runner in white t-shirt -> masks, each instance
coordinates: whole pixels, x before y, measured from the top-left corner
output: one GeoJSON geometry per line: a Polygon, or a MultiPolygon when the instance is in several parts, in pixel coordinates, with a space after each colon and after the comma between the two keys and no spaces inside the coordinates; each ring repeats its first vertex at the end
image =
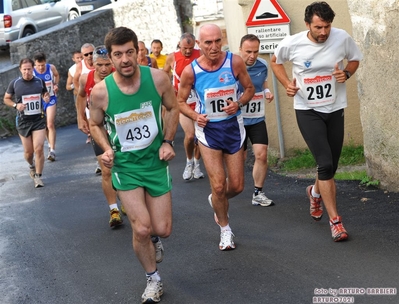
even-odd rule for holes
{"type": "Polygon", "coordinates": [[[74,53],[73,51],[72,61],[74,61],[74,63],[68,70],[68,76],[66,86],[66,88],[68,91],[73,90],[74,100],[75,104],[76,103],[77,91],[78,88],[75,88],[73,82],[74,75],[76,70],[76,64],[80,62],[83,58],[81,51],[75,51],[74,53]]]}
{"type": "Polygon", "coordinates": [[[296,112],[297,122],[302,135],[315,159],[317,164],[317,176],[315,184],[307,187],[306,192],[310,202],[310,214],[316,221],[320,220],[323,214],[323,202],[329,216],[332,235],[334,242],[348,239],[348,234],[342,224],[336,205],[336,188],[334,176],[337,169],[344,138],[344,109],[347,105],[346,88],[345,82],[354,74],[359,65],[362,55],[354,41],[346,31],[331,27],[335,14],[327,2],[315,2],[305,8],[305,23],[308,30],[283,39],[279,44],[271,61],[271,66],[276,76],[286,89],[287,95],[294,98],[294,108],[296,112]],[[282,64],[287,61],[292,62],[293,78],[289,78],[282,64]],[[347,61],[346,66],[343,60],[347,61]]]}

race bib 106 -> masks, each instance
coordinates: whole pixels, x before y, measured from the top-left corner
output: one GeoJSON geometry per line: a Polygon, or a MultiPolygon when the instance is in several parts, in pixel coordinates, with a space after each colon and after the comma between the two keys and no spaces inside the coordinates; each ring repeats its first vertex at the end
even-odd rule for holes
{"type": "Polygon", "coordinates": [[[34,115],[41,114],[42,111],[41,96],[40,94],[34,94],[30,95],[23,95],[22,98],[22,103],[26,106],[24,110],[24,115],[34,115]]]}

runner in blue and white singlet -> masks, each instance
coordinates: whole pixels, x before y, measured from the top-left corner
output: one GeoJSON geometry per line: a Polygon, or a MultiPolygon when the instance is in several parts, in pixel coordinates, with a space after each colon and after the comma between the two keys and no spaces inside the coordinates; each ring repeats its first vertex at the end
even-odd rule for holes
{"type": "Polygon", "coordinates": [[[55,161],[56,155],[55,156],[56,134],[56,128],[55,126],[57,95],[59,89],[58,85],[59,79],[59,74],[56,68],[53,64],[48,64],[46,60],[46,56],[43,52],[39,52],[34,55],[34,74],[39,78],[40,78],[44,81],[50,96],[50,102],[48,103],[43,102],[42,105],[44,111],[46,115],[47,131],[47,138],[48,142],[49,152],[47,159],[51,161],[55,161]]]}
{"type": "Polygon", "coordinates": [[[245,131],[240,109],[234,114],[227,114],[223,109],[229,104],[228,101],[238,101],[238,84],[231,65],[232,57],[232,53],[226,52],[224,61],[221,67],[215,71],[210,72],[203,69],[195,59],[191,64],[194,72],[195,78],[194,86],[199,98],[197,105],[196,111],[201,114],[206,114],[209,122],[203,129],[196,124],[196,135],[199,141],[210,148],[221,149],[226,152],[232,154],[238,151],[241,147],[245,138],[245,131]],[[228,125],[230,132],[223,132],[228,125]]]}
{"type": "Polygon", "coordinates": [[[43,102],[42,104],[44,112],[45,110],[46,112],[47,107],[51,106],[57,103],[57,97],[54,91],[55,81],[54,75],[51,69],[51,65],[47,63],[45,65],[45,71],[41,74],[35,67],[34,70],[34,75],[44,80],[45,84],[50,95],[50,102],[48,103],[43,102]]]}
{"type": "Polygon", "coordinates": [[[255,91],[244,62],[239,56],[222,50],[222,31],[216,24],[207,24],[200,27],[197,43],[203,54],[185,68],[181,74],[180,85],[177,97],[181,113],[195,121],[196,132],[202,157],[209,177],[212,192],[208,197],[208,201],[214,211],[214,219],[221,229],[219,249],[223,251],[235,249],[234,235],[230,226],[228,213],[229,199],[239,194],[244,189],[244,154],[242,146],[245,138],[245,132],[241,110],[252,98],[255,91]],[[199,98],[195,111],[186,102],[193,87],[199,98]],[[243,93],[238,95],[238,80],[243,86],[243,93]]]}

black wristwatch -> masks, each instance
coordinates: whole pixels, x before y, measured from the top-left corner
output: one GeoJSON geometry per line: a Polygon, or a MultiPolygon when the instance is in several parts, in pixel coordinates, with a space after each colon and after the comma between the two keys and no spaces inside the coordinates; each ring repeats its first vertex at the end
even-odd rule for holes
{"type": "Polygon", "coordinates": [[[169,140],[165,139],[164,138],[163,143],[167,143],[171,145],[173,148],[174,146],[174,141],[173,140],[169,140]]]}
{"type": "Polygon", "coordinates": [[[351,73],[347,70],[344,70],[345,76],[346,74],[346,79],[349,79],[351,77],[351,73]]]}

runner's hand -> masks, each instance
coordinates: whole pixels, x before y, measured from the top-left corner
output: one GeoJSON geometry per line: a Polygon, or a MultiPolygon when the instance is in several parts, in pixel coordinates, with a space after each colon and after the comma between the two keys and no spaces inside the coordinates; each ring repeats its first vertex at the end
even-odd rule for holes
{"type": "Polygon", "coordinates": [[[89,134],[89,130],[88,123],[86,119],[80,118],[78,116],[78,129],[84,133],[87,134],[89,134]]]}
{"type": "Polygon", "coordinates": [[[47,91],[45,94],[44,92],[43,99],[46,104],[47,103],[50,101],[50,95],[47,91]]]}
{"type": "Polygon", "coordinates": [[[160,160],[168,161],[172,160],[175,156],[175,152],[172,146],[168,143],[163,143],[160,148],[159,150],[159,154],[160,160]]]}
{"type": "Polygon", "coordinates": [[[197,122],[198,126],[203,128],[203,126],[204,128],[209,120],[207,117],[207,114],[198,114],[196,122],[197,122]]]}
{"type": "Polygon", "coordinates": [[[114,153],[115,152],[111,149],[109,150],[107,150],[102,154],[101,159],[103,163],[105,166],[106,167],[110,169],[113,167],[114,153]]]}
{"type": "Polygon", "coordinates": [[[331,74],[337,79],[335,80],[339,83],[344,83],[347,79],[346,80],[346,75],[344,71],[339,69],[338,66],[338,64],[335,64],[333,73],[331,74]]]}
{"type": "Polygon", "coordinates": [[[226,101],[228,105],[222,108],[222,110],[226,112],[226,114],[231,115],[235,114],[239,109],[239,107],[238,103],[233,101],[232,98],[228,98],[226,101]]]}
{"type": "Polygon", "coordinates": [[[294,78],[288,85],[286,89],[287,95],[287,96],[292,97],[294,97],[299,89],[300,88],[296,86],[296,79],[294,78]]]}

